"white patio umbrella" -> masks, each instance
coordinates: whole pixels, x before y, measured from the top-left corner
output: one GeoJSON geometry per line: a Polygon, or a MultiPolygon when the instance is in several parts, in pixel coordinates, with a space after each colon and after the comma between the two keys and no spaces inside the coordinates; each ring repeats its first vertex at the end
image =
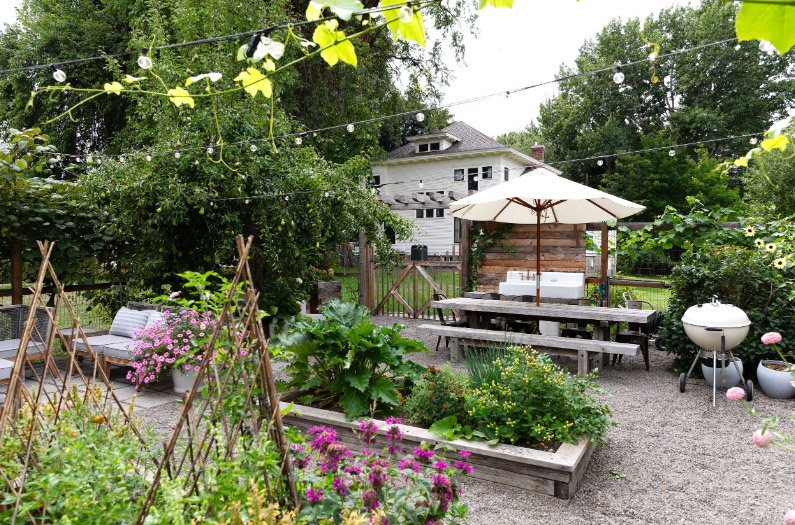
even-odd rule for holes
{"type": "Polygon", "coordinates": [[[540,225],[548,223],[578,224],[592,222],[599,222],[623,218],[644,210],[646,207],[586,186],[579,184],[559,176],[544,168],[537,168],[517,178],[469,196],[450,205],[449,209],[454,217],[476,221],[492,221],[508,223],[537,225],[536,302],[540,305],[540,225]]]}

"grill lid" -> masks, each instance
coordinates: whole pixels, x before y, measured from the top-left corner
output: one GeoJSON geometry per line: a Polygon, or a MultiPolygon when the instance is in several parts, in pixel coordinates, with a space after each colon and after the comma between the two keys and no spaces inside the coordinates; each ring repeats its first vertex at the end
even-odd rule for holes
{"type": "Polygon", "coordinates": [[[749,326],[751,322],[745,312],[739,308],[729,304],[721,304],[715,295],[711,303],[705,303],[692,306],[686,311],[681,320],[683,324],[689,324],[695,326],[706,327],[729,328],[737,328],[749,326]]]}

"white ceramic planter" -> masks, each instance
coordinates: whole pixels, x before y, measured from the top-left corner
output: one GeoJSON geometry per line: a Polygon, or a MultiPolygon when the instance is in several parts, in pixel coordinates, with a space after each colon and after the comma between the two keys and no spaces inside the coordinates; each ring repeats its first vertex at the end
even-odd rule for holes
{"type": "Polygon", "coordinates": [[[788,371],[783,371],[773,370],[764,366],[767,363],[786,366],[785,362],[777,360],[761,360],[757,369],[757,376],[759,384],[763,391],[768,397],[780,399],[788,399],[795,396],[795,389],[790,382],[795,381],[795,377],[788,371]]]}
{"type": "Polygon", "coordinates": [[[199,373],[193,370],[189,371],[183,371],[177,368],[172,368],[173,389],[175,393],[184,394],[190,391],[199,373]]]}
{"type": "MultiPolygon", "coordinates": [[[[717,362],[716,376],[717,388],[726,389],[740,385],[740,377],[731,361],[727,358],[725,362],[725,367],[726,377],[725,382],[721,380],[722,367],[720,358],[717,362]]],[[[713,368],[710,366],[705,366],[702,360],[701,370],[709,387],[713,385],[713,368]]],[[[743,372],[743,365],[741,359],[735,358],[741,373],[743,372]]]]}

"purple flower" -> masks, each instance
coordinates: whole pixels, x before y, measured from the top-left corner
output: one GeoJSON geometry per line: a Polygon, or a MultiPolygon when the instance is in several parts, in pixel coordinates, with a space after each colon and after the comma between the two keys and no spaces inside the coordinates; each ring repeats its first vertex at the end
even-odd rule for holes
{"type": "Polygon", "coordinates": [[[422,448],[418,448],[411,452],[415,456],[422,462],[425,463],[429,462],[434,455],[433,451],[427,450],[423,450],[422,448]]]}
{"type": "Polygon", "coordinates": [[[373,488],[377,491],[384,487],[387,478],[387,474],[384,470],[380,465],[376,464],[371,468],[369,473],[368,478],[373,488]]]}
{"type": "Polygon", "coordinates": [[[472,455],[471,454],[471,453],[467,451],[463,450],[459,450],[458,453],[461,457],[461,458],[465,460],[472,455]]]}
{"type": "Polygon", "coordinates": [[[410,469],[416,471],[414,472],[419,472],[420,468],[419,464],[411,457],[407,457],[402,459],[399,463],[399,470],[405,470],[410,469]]]}
{"type": "Polygon", "coordinates": [[[368,447],[375,441],[378,430],[378,426],[372,421],[364,421],[360,426],[360,431],[363,433],[361,438],[363,445],[368,447]]]}
{"type": "Polygon", "coordinates": [[[181,292],[177,291],[175,292],[174,292],[169,295],[169,299],[173,299],[179,296],[181,292]]]}
{"type": "Polygon", "coordinates": [[[355,466],[347,466],[342,470],[346,473],[350,473],[355,475],[359,475],[361,472],[361,467],[355,466]]]}
{"type": "Polygon", "coordinates": [[[345,481],[341,478],[335,477],[332,484],[334,489],[339,495],[343,496],[347,494],[348,490],[348,486],[345,481]]]}
{"type": "Polygon", "coordinates": [[[314,504],[318,503],[322,500],[322,496],[324,492],[322,489],[315,489],[311,487],[307,489],[307,499],[310,504],[314,504]]]}
{"type": "Polygon", "coordinates": [[[473,471],[473,467],[469,465],[464,464],[463,462],[457,461],[454,463],[455,467],[461,470],[464,475],[469,474],[473,471]]]}
{"type": "Polygon", "coordinates": [[[432,468],[442,471],[448,468],[448,464],[442,460],[438,461],[432,465],[432,468]]]}
{"type": "Polygon", "coordinates": [[[376,491],[372,489],[368,489],[362,493],[362,503],[364,507],[368,509],[373,510],[377,508],[379,504],[378,499],[378,495],[376,491]]]}
{"type": "Polygon", "coordinates": [[[386,424],[391,425],[397,425],[401,424],[401,419],[396,417],[390,417],[385,420],[386,424]]]}

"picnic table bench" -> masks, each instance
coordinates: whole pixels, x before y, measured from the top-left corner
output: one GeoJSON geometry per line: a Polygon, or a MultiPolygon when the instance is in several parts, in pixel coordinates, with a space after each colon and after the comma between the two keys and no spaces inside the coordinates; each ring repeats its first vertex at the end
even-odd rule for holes
{"type": "Polygon", "coordinates": [[[578,375],[586,375],[590,370],[591,360],[597,358],[604,353],[635,356],[640,352],[640,345],[630,343],[618,343],[609,341],[527,334],[519,332],[504,332],[492,330],[447,326],[428,324],[419,325],[416,330],[418,334],[445,337],[449,338],[452,344],[451,349],[451,360],[458,361],[461,357],[461,346],[495,346],[530,345],[535,349],[549,354],[562,356],[575,357],[578,361],[578,375]]]}

